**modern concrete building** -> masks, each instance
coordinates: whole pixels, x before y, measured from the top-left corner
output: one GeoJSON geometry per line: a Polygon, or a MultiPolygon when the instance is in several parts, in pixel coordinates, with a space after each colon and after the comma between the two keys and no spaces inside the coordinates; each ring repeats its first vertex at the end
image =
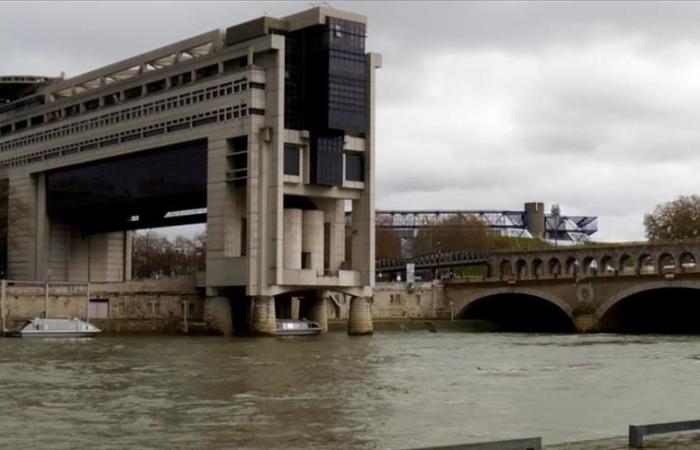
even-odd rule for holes
{"type": "Polygon", "coordinates": [[[292,297],[301,298],[303,315],[325,323],[326,300],[336,291],[351,295],[350,332],[363,334],[372,330],[369,306],[374,276],[374,119],[375,69],[381,66],[381,56],[365,52],[366,17],[329,8],[315,8],[280,19],[265,17],[190,38],[72,78],[0,77],[0,166],[9,185],[9,205],[7,277],[22,280],[115,281],[130,279],[131,230],[203,222],[207,223],[206,314],[227,333],[234,327],[258,333],[274,333],[276,311],[287,311],[292,297]],[[346,234],[345,212],[351,209],[353,218],[346,234]]]}

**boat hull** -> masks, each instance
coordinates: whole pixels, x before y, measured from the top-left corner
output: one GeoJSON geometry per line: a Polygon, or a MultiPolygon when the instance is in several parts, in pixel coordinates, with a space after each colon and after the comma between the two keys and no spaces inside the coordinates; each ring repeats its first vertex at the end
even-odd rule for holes
{"type": "Polygon", "coordinates": [[[15,331],[7,334],[8,337],[35,338],[74,338],[93,337],[100,333],[100,331],[38,331],[34,332],[30,331],[15,331]]]}
{"type": "Polygon", "coordinates": [[[297,336],[316,335],[321,333],[321,329],[310,329],[306,330],[277,330],[277,336],[297,336]]]}

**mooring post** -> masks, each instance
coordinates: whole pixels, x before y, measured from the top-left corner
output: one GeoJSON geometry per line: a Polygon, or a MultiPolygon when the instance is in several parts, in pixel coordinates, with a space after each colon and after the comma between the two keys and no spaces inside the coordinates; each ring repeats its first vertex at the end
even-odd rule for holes
{"type": "Polygon", "coordinates": [[[187,301],[183,301],[182,303],[183,307],[183,311],[184,327],[183,329],[184,333],[188,333],[188,307],[189,305],[187,301]]]}
{"type": "Polygon", "coordinates": [[[85,305],[86,309],[85,313],[86,321],[87,323],[89,320],[89,316],[90,296],[90,285],[88,281],[86,284],[86,301],[85,305]]]}
{"type": "Polygon", "coordinates": [[[0,331],[4,334],[6,327],[6,298],[7,284],[7,280],[4,279],[0,281],[0,315],[1,327],[0,331]]]}

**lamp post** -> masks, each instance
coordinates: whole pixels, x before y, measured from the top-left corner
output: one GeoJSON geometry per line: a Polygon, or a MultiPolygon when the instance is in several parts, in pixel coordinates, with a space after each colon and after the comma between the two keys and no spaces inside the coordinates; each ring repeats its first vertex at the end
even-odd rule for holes
{"type": "Polygon", "coordinates": [[[436,243],[437,251],[436,275],[435,278],[439,280],[440,272],[441,259],[440,240],[438,239],[436,243]]]}

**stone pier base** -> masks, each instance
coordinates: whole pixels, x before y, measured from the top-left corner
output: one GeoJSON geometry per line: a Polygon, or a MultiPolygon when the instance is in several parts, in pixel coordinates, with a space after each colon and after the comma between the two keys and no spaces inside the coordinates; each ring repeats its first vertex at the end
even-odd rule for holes
{"type": "Polygon", "coordinates": [[[573,320],[574,326],[577,332],[582,333],[589,333],[597,331],[597,320],[594,314],[575,314],[573,320]]]}
{"type": "Polygon", "coordinates": [[[350,301],[348,324],[348,335],[369,335],[373,334],[373,325],[369,298],[365,297],[353,297],[350,301]]]}
{"type": "Polygon", "coordinates": [[[308,319],[316,322],[320,325],[324,332],[328,331],[327,299],[329,295],[327,291],[321,291],[317,297],[312,299],[308,311],[308,319]]]}
{"type": "Polygon", "coordinates": [[[250,333],[254,335],[265,336],[274,336],[277,334],[276,329],[276,317],[274,296],[257,296],[251,298],[251,314],[250,333]]]}
{"type": "Polygon", "coordinates": [[[233,325],[231,305],[230,300],[226,297],[218,296],[216,297],[207,297],[204,301],[204,320],[212,331],[227,336],[233,335],[233,325]]]}

